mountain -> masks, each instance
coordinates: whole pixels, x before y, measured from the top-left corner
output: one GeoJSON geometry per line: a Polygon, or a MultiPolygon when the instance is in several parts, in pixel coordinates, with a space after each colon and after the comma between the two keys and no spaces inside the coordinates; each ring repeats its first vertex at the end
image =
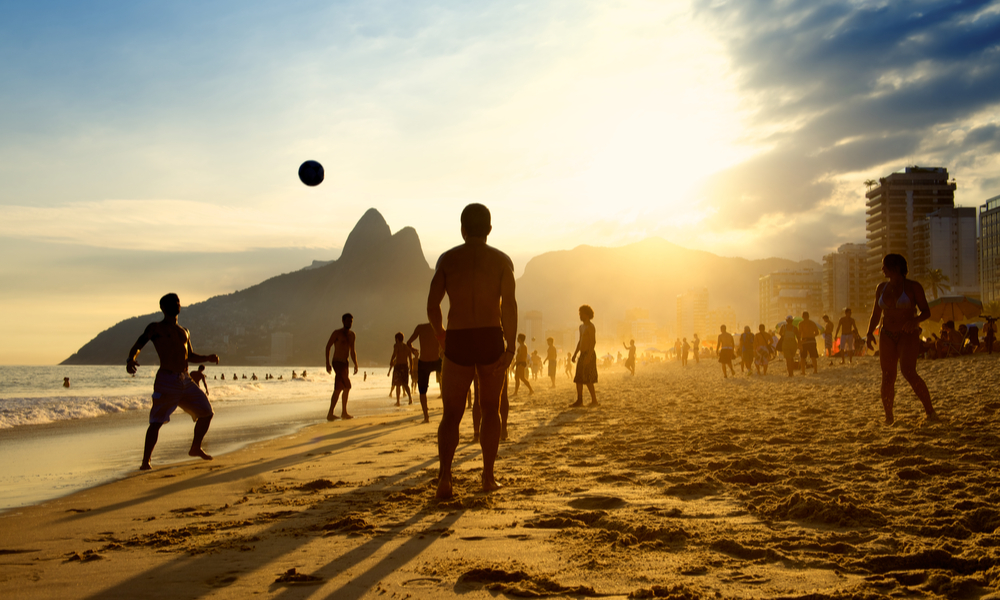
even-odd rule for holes
{"type": "MultiPolygon", "coordinates": [[[[545,329],[572,327],[579,325],[577,309],[582,304],[589,304],[595,311],[595,323],[609,328],[625,318],[625,311],[636,307],[648,310],[650,319],[661,324],[676,323],[677,296],[692,288],[709,288],[709,309],[731,306],[741,324],[755,324],[759,315],[758,280],[762,275],[787,269],[815,269],[821,266],[814,261],[794,261],[777,258],[753,260],[717,256],[708,252],[683,248],[660,238],[649,238],[643,241],[617,248],[582,246],[566,251],[550,252],[531,259],[527,264],[523,275],[517,282],[516,294],[520,311],[541,310],[545,329]]],[[[704,332],[701,337],[708,339],[709,332],[704,332]]],[[[612,333],[598,331],[599,336],[612,333]]]]}
{"type": "MultiPolygon", "coordinates": [[[[225,365],[271,363],[271,335],[278,332],[293,334],[292,352],[283,364],[319,365],[330,333],[341,326],[341,314],[353,313],[359,359],[363,364],[388,362],[395,332],[402,331],[407,337],[415,325],[426,321],[426,296],[433,271],[426,262],[416,230],[408,226],[393,234],[378,210],[368,209],[348,237],[339,259],[326,263],[315,262],[302,270],[277,276],[244,290],[184,307],[179,322],[191,330],[194,348],[201,353],[219,353],[225,365]]],[[[784,269],[819,268],[816,262],[773,258],[761,260],[721,257],[707,252],[687,249],[658,238],[652,238],[619,248],[580,246],[571,250],[545,253],[530,260],[516,286],[521,319],[529,311],[542,311],[544,329],[570,328],[578,326],[577,307],[586,303],[595,308],[599,337],[613,336],[616,323],[625,319],[625,311],[634,308],[648,309],[650,319],[664,326],[676,322],[676,296],[692,288],[708,287],[711,309],[731,306],[741,323],[756,323],[758,312],[758,277],[784,269]]],[[[127,351],[148,323],[163,318],[158,312],[125,320],[98,335],[61,364],[123,364],[127,351]]],[[[155,352],[148,345],[140,359],[141,364],[155,364],[155,352]]]]}
{"type": "MultiPolygon", "coordinates": [[[[317,365],[322,363],[324,348],[331,332],[340,327],[342,313],[350,312],[355,316],[353,329],[357,334],[357,352],[360,361],[386,363],[391,353],[394,333],[401,330],[408,336],[416,324],[426,322],[426,295],[433,272],[426,262],[417,233],[412,227],[406,227],[393,234],[378,210],[369,209],[352,230],[338,259],[327,264],[313,265],[302,270],[277,276],[244,290],[183,307],[179,321],[192,332],[193,347],[200,353],[219,353],[225,365],[271,363],[271,335],[279,332],[292,334],[292,351],[285,364],[317,365]]],[[[160,312],[124,320],[97,336],[61,364],[123,364],[128,350],[148,323],[163,318],[160,312]]],[[[156,352],[148,345],[141,355],[140,364],[156,364],[156,352]]]]}

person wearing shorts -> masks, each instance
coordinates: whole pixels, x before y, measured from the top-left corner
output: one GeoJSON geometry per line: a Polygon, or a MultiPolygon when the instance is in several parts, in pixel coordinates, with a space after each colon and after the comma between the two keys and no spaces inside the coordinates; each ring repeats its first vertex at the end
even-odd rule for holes
{"type": "Polygon", "coordinates": [[[325,354],[326,372],[335,374],[335,383],[327,418],[328,422],[338,418],[333,412],[341,394],[343,395],[342,412],[340,418],[345,420],[353,418],[347,411],[347,405],[349,392],[352,387],[349,376],[348,357],[354,362],[354,375],[358,373],[358,364],[355,349],[356,335],[351,329],[353,322],[353,317],[350,313],[342,315],[343,328],[333,331],[326,346],[325,354]],[[332,359],[330,352],[332,347],[334,351],[332,359]]]}
{"type": "Polygon", "coordinates": [[[805,375],[806,364],[811,358],[814,373],[818,373],[818,352],[816,336],[821,333],[819,327],[809,317],[808,311],[802,312],[802,320],[798,327],[801,344],[800,356],[802,374],[805,375]]]}
{"type": "Polygon", "coordinates": [[[423,323],[416,326],[407,343],[412,348],[413,341],[418,341],[420,347],[417,364],[417,384],[420,401],[424,417],[424,423],[429,423],[429,415],[427,401],[427,392],[429,387],[430,375],[434,373],[441,373],[442,363],[440,356],[440,347],[433,328],[430,323],[423,323]]]}
{"type": "Polygon", "coordinates": [[[179,406],[195,419],[194,435],[188,455],[208,460],[213,459],[200,447],[211,423],[214,413],[206,395],[191,378],[188,373],[188,363],[220,363],[217,354],[203,355],[194,352],[188,330],[178,324],[178,316],[181,309],[179,297],[172,293],[162,297],[159,302],[164,318],[160,321],[149,324],[130,350],[126,363],[127,373],[134,375],[140,365],[137,360],[142,348],[151,340],[159,358],[160,367],[156,374],[148,427],[145,438],[144,452],[140,470],[151,470],[151,454],[158,439],[159,428],[170,420],[171,415],[179,406]]]}
{"type": "Polygon", "coordinates": [[[843,330],[843,335],[840,336],[840,352],[843,365],[847,357],[852,364],[855,351],[855,340],[854,331],[857,329],[855,320],[852,317],[852,312],[850,308],[845,308],[844,312],[845,316],[841,318],[837,326],[834,337],[843,330]]]}
{"type": "Polygon", "coordinates": [[[459,427],[466,408],[467,393],[474,378],[479,376],[482,419],[480,438],[483,460],[481,488],[485,493],[499,489],[494,470],[501,437],[506,437],[506,409],[502,403],[507,371],[513,359],[517,322],[517,309],[513,263],[507,255],[485,243],[492,229],[490,211],[483,204],[470,204],[463,209],[460,221],[464,243],[443,253],[437,263],[428,294],[427,307],[428,318],[438,342],[444,346],[442,385],[443,416],[438,430],[439,472],[436,498],[445,499],[453,497],[452,465],[459,440],[459,427]],[[448,327],[445,331],[441,304],[447,294],[449,301],[448,327]]]}
{"type": "Polygon", "coordinates": [[[155,377],[152,398],[153,403],[149,415],[149,424],[164,424],[170,422],[170,417],[176,409],[180,408],[195,420],[214,417],[214,412],[207,396],[186,372],[176,373],[163,369],[159,369],[155,377]]]}

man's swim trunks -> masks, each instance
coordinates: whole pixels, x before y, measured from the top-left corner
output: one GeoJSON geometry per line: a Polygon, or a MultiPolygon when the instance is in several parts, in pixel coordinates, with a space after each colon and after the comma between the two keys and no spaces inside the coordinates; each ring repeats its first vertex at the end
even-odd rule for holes
{"type": "Polygon", "coordinates": [[[166,423],[170,421],[170,415],[179,407],[196,419],[213,416],[214,412],[206,395],[192,380],[186,372],[176,373],[161,368],[156,374],[152,398],[153,402],[149,418],[150,423],[166,423]]]}
{"type": "Polygon", "coordinates": [[[446,330],[445,355],[451,362],[461,366],[490,365],[496,363],[501,357],[505,349],[502,327],[488,327],[486,328],[451,329],[446,330]]]}
{"type": "Polygon", "coordinates": [[[347,361],[332,361],[331,366],[335,376],[335,388],[339,388],[348,390],[352,387],[349,376],[349,365],[347,361]]]}
{"type": "Polygon", "coordinates": [[[589,384],[598,382],[597,359],[597,355],[593,349],[588,351],[582,351],[577,362],[576,374],[574,378],[574,383],[589,384]]]}
{"type": "Polygon", "coordinates": [[[392,386],[408,386],[409,378],[408,366],[405,364],[397,364],[393,365],[392,378],[392,386]]]}
{"type": "Polygon", "coordinates": [[[815,338],[804,338],[802,341],[802,348],[801,353],[804,358],[808,356],[812,358],[818,358],[818,354],[817,345],[815,338]]]}
{"type": "Polygon", "coordinates": [[[832,349],[833,343],[833,338],[832,334],[824,333],[823,336],[824,336],[825,348],[828,350],[832,349]]]}
{"type": "Polygon", "coordinates": [[[853,353],[855,350],[854,338],[853,334],[845,334],[840,337],[840,347],[841,351],[847,351],[853,353]]]}
{"type": "Polygon", "coordinates": [[[426,361],[418,360],[418,366],[417,370],[418,380],[418,389],[420,394],[426,394],[429,387],[429,380],[431,373],[438,372],[442,369],[442,362],[440,358],[434,361],[426,361]]]}

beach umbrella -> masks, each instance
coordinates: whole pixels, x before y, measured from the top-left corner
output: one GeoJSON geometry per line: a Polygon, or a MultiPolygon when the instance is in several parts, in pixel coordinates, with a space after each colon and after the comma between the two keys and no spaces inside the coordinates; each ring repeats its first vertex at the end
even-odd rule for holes
{"type": "Polygon", "coordinates": [[[973,318],[979,316],[982,310],[982,303],[978,300],[964,296],[946,296],[934,300],[929,303],[931,319],[938,322],[963,320],[973,318]]]}

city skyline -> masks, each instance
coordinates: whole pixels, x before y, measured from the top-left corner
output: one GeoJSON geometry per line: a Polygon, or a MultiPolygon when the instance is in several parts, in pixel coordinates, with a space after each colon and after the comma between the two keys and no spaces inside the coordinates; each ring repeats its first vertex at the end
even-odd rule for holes
{"type": "Polygon", "coordinates": [[[36,364],[60,361],[99,331],[126,317],[151,312],[160,293],[176,290],[188,304],[335,256],[349,231],[367,209],[377,207],[395,231],[410,225],[419,232],[427,261],[459,242],[458,213],[467,202],[482,201],[494,211],[493,243],[512,255],[519,275],[529,257],[582,245],[619,246],[654,236],[719,255],[820,260],[838,246],[865,240],[865,182],[914,165],[945,166],[958,181],[956,205],[977,206],[1000,191],[1000,86],[995,57],[1000,8],[998,2],[810,3],[693,1],[665,3],[541,2],[519,7],[501,3],[230,3],[164,5],[37,3],[0,8],[0,71],[6,83],[0,104],[0,240],[4,338],[0,364],[36,364]],[[315,189],[299,184],[295,170],[307,158],[324,163],[327,181],[315,189]]]}

